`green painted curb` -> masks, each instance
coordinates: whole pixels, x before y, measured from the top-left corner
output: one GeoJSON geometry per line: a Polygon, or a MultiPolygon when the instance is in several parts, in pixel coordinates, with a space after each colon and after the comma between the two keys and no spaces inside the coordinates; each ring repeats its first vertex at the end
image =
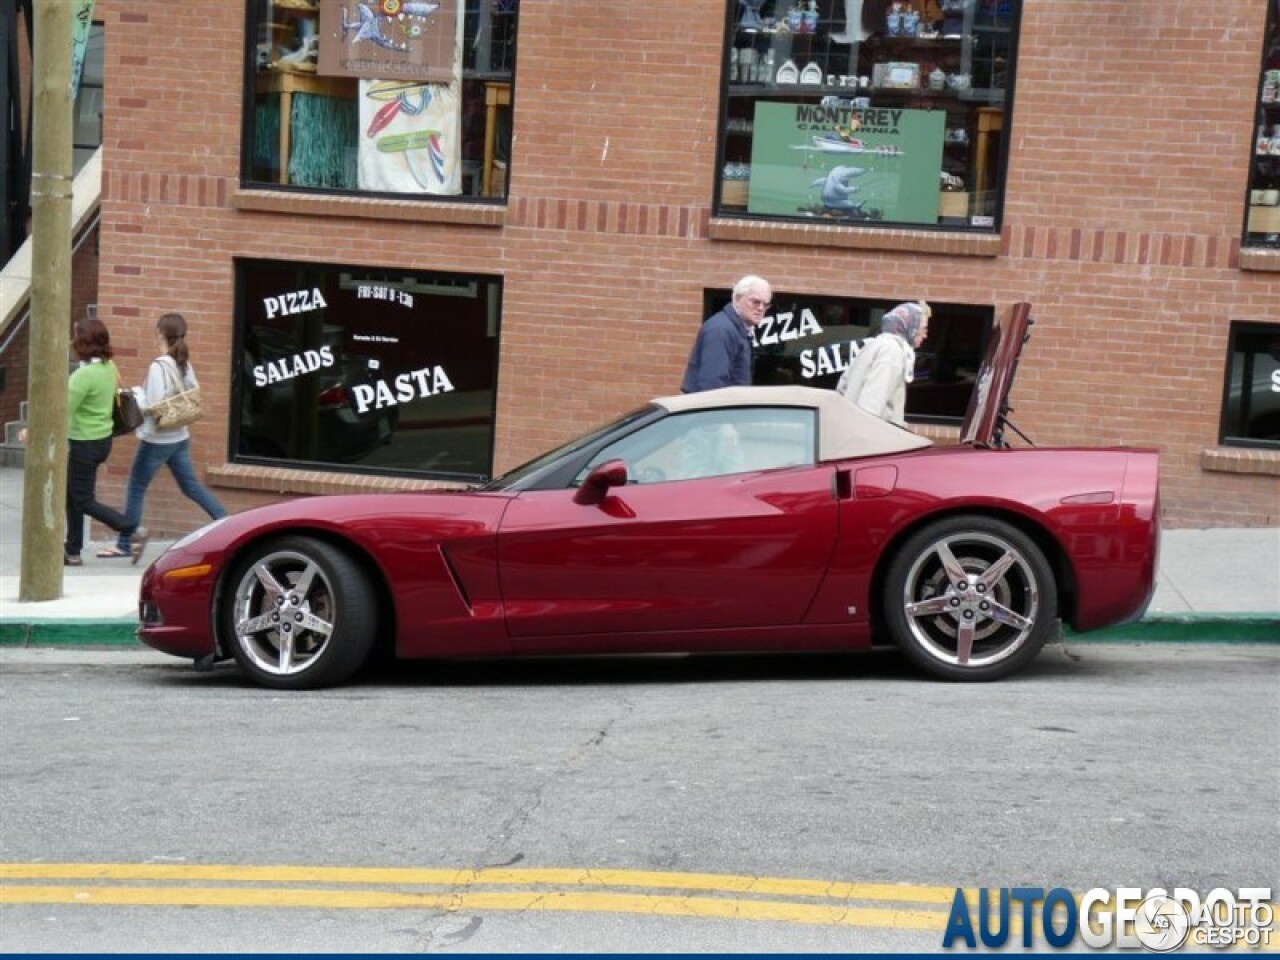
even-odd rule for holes
{"type": "MultiPolygon", "coordinates": [[[[1253,614],[1188,614],[1141,621],[1131,624],[1082,633],[1064,629],[1063,640],[1072,643],[1153,643],[1280,644],[1280,616],[1253,614]]],[[[137,621],[132,619],[103,621],[67,619],[56,621],[0,621],[0,648],[63,646],[67,647],[142,646],[136,637],[137,621]]]]}
{"type": "Polygon", "coordinates": [[[1280,616],[1252,614],[1186,614],[1149,620],[1082,633],[1064,629],[1064,640],[1074,643],[1122,643],[1145,642],[1244,644],[1269,643],[1280,644],[1280,616]]]}
{"type": "Polygon", "coordinates": [[[124,646],[141,647],[136,635],[138,624],[136,620],[72,620],[21,622],[16,621],[0,622],[0,648],[11,647],[63,646],[69,647],[124,646]]]}

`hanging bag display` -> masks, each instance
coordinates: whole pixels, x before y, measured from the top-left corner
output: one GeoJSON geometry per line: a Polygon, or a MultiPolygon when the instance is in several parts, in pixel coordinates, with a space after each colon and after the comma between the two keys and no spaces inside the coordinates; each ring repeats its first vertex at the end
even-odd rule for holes
{"type": "Polygon", "coordinates": [[[119,386],[119,374],[117,370],[117,387],[112,408],[112,437],[119,436],[131,433],[143,424],[143,412],[132,389],[119,386]]]}
{"type": "Polygon", "coordinates": [[[165,362],[167,358],[158,360],[169,383],[169,391],[165,398],[161,400],[146,411],[154,418],[157,429],[175,429],[186,426],[199,420],[203,414],[201,402],[200,390],[198,386],[186,389],[176,364],[171,360],[165,362]]]}

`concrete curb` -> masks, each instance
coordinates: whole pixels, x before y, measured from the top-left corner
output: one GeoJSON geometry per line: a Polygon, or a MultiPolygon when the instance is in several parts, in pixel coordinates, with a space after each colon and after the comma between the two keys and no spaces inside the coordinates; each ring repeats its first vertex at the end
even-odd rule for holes
{"type": "MultiPolygon", "coordinates": [[[[1170,615],[1080,634],[1066,629],[1063,639],[1069,643],[1151,643],[1280,644],[1280,615],[1244,613],[1170,615]]],[[[93,619],[27,620],[0,618],[0,648],[65,647],[142,647],[136,636],[138,621],[134,618],[101,620],[93,619]]]]}

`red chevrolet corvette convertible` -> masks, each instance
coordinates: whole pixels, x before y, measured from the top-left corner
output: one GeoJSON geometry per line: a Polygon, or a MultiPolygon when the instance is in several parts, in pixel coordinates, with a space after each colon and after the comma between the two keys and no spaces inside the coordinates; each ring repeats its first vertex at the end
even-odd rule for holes
{"type": "Polygon", "coordinates": [[[141,586],[139,639],[152,647],[205,665],[232,657],[252,680],[275,689],[315,688],[348,680],[379,646],[401,658],[620,653],[853,650],[891,642],[927,673],[949,680],[989,680],[1007,676],[1033,659],[1061,620],[1082,632],[1141,616],[1153,591],[1159,534],[1157,453],[1136,448],[1008,448],[1004,441],[1008,392],[1030,319],[1024,303],[994,324],[958,445],[944,447],[864,413],[832,391],[795,387],[730,388],[652,402],[473,491],[350,495],[300,499],[224,517],[176,543],[147,569],[141,586]]]}

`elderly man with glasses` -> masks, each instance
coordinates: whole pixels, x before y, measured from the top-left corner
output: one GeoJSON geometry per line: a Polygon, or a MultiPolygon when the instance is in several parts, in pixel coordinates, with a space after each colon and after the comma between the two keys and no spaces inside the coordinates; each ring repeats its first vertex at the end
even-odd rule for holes
{"type": "Polygon", "coordinates": [[[681,388],[683,393],[692,393],[724,387],[751,385],[752,378],[753,347],[750,330],[761,323],[771,304],[771,289],[769,283],[758,276],[749,275],[741,278],[734,286],[731,303],[707,319],[701,327],[690,355],[681,388]]]}

